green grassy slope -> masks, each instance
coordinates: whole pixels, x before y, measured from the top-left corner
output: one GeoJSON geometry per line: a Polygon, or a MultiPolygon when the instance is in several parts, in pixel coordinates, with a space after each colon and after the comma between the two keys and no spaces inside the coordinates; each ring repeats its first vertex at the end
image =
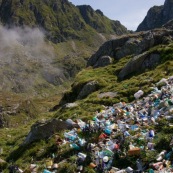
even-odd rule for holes
{"type": "Polygon", "coordinates": [[[136,74],[131,75],[125,80],[119,81],[117,77],[120,71],[124,66],[131,58],[131,56],[126,57],[114,62],[114,64],[107,66],[103,68],[98,68],[94,69],[90,68],[85,69],[79,72],[74,81],[72,89],[66,93],[65,98],[67,102],[72,102],[76,101],[77,94],[79,89],[80,90],[83,85],[90,81],[94,81],[94,80],[99,82],[99,90],[91,94],[86,98],[82,100],[78,100],[79,106],[74,108],[63,110],[59,110],[56,114],[57,117],[61,116],[60,117],[65,119],[74,115],[81,117],[86,117],[101,107],[100,105],[113,105],[113,104],[121,101],[128,102],[134,100],[134,94],[140,89],[142,89],[146,95],[151,90],[152,84],[158,82],[161,78],[169,76],[173,74],[173,68],[172,70],[173,60],[173,45],[172,43],[168,45],[160,45],[153,48],[148,51],[153,52],[157,51],[161,56],[161,63],[153,69],[147,69],[136,74]],[[98,95],[105,92],[117,92],[117,96],[113,98],[106,97],[104,98],[99,98],[98,95]],[[77,114],[74,113],[77,112],[77,114]]]}

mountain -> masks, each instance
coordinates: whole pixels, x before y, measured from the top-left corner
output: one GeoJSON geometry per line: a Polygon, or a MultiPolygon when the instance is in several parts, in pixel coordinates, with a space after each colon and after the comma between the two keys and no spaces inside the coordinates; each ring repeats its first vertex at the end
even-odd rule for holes
{"type": "Polygon", "coordinates": [[[147,14],[147,15],[139,26],[138,25],[137,31],[144,31],[160,27],[165,24],[170,20],[173,19],[173,0],[165,0],[165,2],[163,6],[155,6],[150,9],[147,14]]]}
{"type": "Polygon", "coordinates": [[[97,31],[97,32],[102,33],[116,33],[117,35],[121,35],[127,33],[127,29],[118,21],[114,21],[109,19],[105,16],[104,15],[102,11],[98,10],[94,11],[91,6],[87,5],[82,5],[80,6],[76,6],[78,7],[83,18],[86,23],[97,31]]]}
{"type": "MultiPolygon", "coordinates": [[[[64,41],[68,39],[78,39],[84,37],[82,32],[90,31],[95,28],[92,24],[90,27],[81,14],[84,14],[88,10],[88,6],[79,7],[80,10],[67,0],[34,0],[36,1],[30,0],[2,0],[0,7],[0,19],[3,25],[8,25],[9,27],[14,26],[21,26],[40,27],[44,29],[47,34],[47,37],[55,43],[64,41]]],[[[104,33],[121,34],[128,32],[126,28],[119,23],[113,24],[114,22],[102,15],[102,12],[95,12],[90,6],[90,12],[91,10],[94,16],[90,16],[90,21],[94,21],[96,26],[99,26],[100,30],[98,31],[103,31],[104,33]],[[123,28],[121,32],[114,32],[119,29],[114,27],[119,27],[123,28]],[[108,28],[106,30],[100,28],[102,27],[108,28]],[[94,19],[100,18],[98,22],[94,19]],[[100,25],[100,21],[102,21],[102,25],[100,25]]]]}
{"type": "Polygon", "coordinates": [[[117,21],[113,21],[104,16],[102,12],[99,10],[94,11],[91,7],[87,6],[76,7],[67,0],[0,0],[0,19],[1,23],[0,32],[1,38],[0,40],[1,44],[0,48],[1,52],[0,57],[1,66],[0,75],[2,81],[0,85],[0,91],[5,91],[17,93],[30,93],[30,95],[39,96],[57,92],[57,86],[59,86],[70,80],[86,65],[86,60],[89,56],[92,53],[106,40],[128,32],[126,28],[117,21]]]}

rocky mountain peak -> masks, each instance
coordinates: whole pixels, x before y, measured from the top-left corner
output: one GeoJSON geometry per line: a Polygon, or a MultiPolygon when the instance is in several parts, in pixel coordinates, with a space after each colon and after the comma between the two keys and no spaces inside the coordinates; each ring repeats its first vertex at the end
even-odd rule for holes
{"type": "Polygon", "coordinates": [[[144,31],[156,28],[158,28],[165,24],[170,20],[173,19],[173,0],[165,0],[165,1],[164,5],[160,6],[155,6],[151,8],[150,9],[147,14],[146,16],[140,25],[138,26],[137,31],[144,31]]]}
{"type": "Polygon", "coordinates": [[[118,21],[109,20],[106,16],[105,17],[102,11],[98,9],[95,11],[91,6],[87,5],[79,5],[81,6],[77,6],[83,18],[87,24],[93,28],[98,32],[103,33],[107,32],[112,34],[114,33],[118,35],[121,35],[127,33],[127,29],[118,21]]]}
{"type": "Polygon", "coordinates": [[[171,19],[173,19],[173,0],[165,0],[165,1],[162,13],[164,18],[164,21],[165,23],[171,19]]]}

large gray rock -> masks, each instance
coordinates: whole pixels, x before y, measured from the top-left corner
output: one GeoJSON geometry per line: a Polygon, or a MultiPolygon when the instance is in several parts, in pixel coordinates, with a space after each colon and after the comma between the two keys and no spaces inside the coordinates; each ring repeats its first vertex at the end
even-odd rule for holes
{"type": "Polygon", "coordinates": [[[99,49],[96,53],[92,55],[90,59],[88,61],[87,66],[93,66],[93,67],[97,66],[98,62],[100,62],[101,61],[103,56],[109,56],[117,60],[118,60],[126,56],[133,55],[135,55],[134,56],[142,53],[148,50],[154,46],[161,44],[167,44],[167,42],[173,40],[173,32],[172,30],[168,30],[164,28],[160,29],[154,29],[156,30],[142,32],[129,35],[122,36],[112,40],[105,42],[99,49]]]}
{"type": "Polygon", "coordinates": [[[121,49],[118,50],[115,55],[116,59],[120,59],[128,55],[134,54],[136,55],[148,49],[154,45],[154,37],[152,32],[146,32],[146,33],[142,35],[142,38],[139,34],[139,37],[135,38],[129,38],[121,48],[121,49]]]}
{"type": "Polygon", "coordinates": [[[99,59],[94,66],[95,68],[100,67],[104,67],[108,65],[112,64],[113,61],[111,57],[109,56],[103,56],[100,58],[99,59]]]}
{"type": "Polygon", "coordinates": [[[120,72],[118,76],[120,80],[122,80],[129,75],[131,75],[133,73],[137,72],[141,72],[142,70],[149,69],[157,65],[160,61],[160,55],[158,54],[142,53],[144,54],[141,54],[137,56],[136,56],[130,60],[120,72]]]}
{"type": "Polygon", "coordinates": [[[92,82],[88,82],[88,83],[84,85],[79,94],[77,97],[77,99],[82,99],[86,97],[93,92],[97,90],[98,86],[98,82],[96,81],[90,81],[92,82]]]}
{"type": "Polygon", "coordinates": [[[120,37],[116,38],[118,39],[111,40],[104,43],[95,54],[93,54],[89,60],[88,59],[87,66],[93,66],[100,60],[98,59],[104,56],[116,57],[115,56],[116,49],[122,47],[124,44],[129,38],[129,36],[124,36],[120,37]]]}
{"type": "Polygon", "coordinates": [[[68,129],[72,128],[68,123],[64,121],[60,121],[59,119],[54,119],[50,120],[41,122],[39,122],[35,124],[31,127],[31,130],[27,136],[23,144],[24,145],[32,143],[32,142],[40,140],[49,138],[51,136],[56,132],[59,132],[61,130],[68,129]]]}

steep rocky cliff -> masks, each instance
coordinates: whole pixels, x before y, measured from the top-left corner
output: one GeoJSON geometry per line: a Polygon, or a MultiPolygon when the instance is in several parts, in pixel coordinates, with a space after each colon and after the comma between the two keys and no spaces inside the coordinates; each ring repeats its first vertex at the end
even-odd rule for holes
{"type": "Polygon", "coordinates": [[[163,6],[155,6],[151,8],[148,12],[146,16],[140,25],[138,26],[137,31],[144,31],[160,27],[165,24],[170,20],[173,19],[173,0],[166,0],[163,6]]]}

